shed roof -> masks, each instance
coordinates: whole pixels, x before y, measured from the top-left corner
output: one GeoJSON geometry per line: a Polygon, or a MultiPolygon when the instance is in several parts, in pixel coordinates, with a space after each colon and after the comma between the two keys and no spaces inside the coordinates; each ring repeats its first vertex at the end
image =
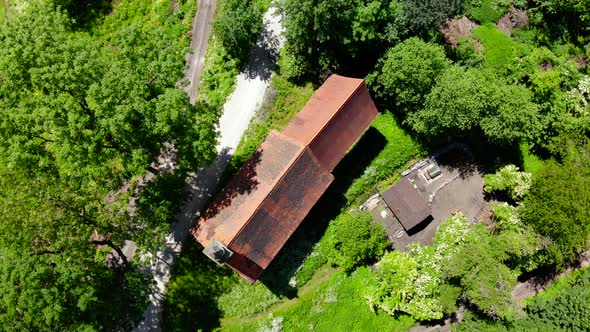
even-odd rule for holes
{"type": "Polygon", "coordinates": [[[384,200],[406,231],[409,231],[426,219],[431,215],[431,208],[426,201],[414,186],[407,178],[404,178],[393,185],[386,191],[382,195],[384,200]]]}

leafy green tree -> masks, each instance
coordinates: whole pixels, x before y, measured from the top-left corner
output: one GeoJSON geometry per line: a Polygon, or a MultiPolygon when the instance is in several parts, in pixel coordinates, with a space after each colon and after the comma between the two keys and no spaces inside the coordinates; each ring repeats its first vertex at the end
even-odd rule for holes
{"type": "Polygon", "coordinates": [[[286,52],[294,58],[296,71],[289,76],[299,77],[322,70],[338,68],[340,64],[341,55],[346,54],[345,40],[350,39],[352,19],[356,1],[336,0],[306,0],[302,1],[296,0],[286,0],[281,3],[285,16],[284,20],[286,44],[286,52]]]}
{"type": "Polygon", "coordinates": [[[516,201],[520,201],[528,192],[531,186],[532,178],[532,173],[520,172],[518,167],[514,165],[506,165],[500,169],[494,174],[488,174],[484,176],[484,191],[490,193],[499,191],[508,193],[511,198],[516,201]]]}
{"type": "Polygon", "coordinates": [[[177,90],[174,83],[182,74],[182,69],[176,63],[183,51],[159,29],[145,31],[138,25],[131,25],[113,36],[109,44],[104,46],[83,34],[69,39],[70,23],[68,17],[59,11],[46,12],[44,8],[31,5],[30,10],[3,22],[0,34],[3,46],[0,52],[0,73],[5,78],[0,83],[1,126],[2,126],[0,149],[14,167],[54,172],[74,183],[91,186],[87,179],[111,181],[103,185],[116,185],[122,178],[142,172],[159,152],[164,142],[176,143],[181,163],[210,160],[214,156],[215,132],[215,114],[206,108],[189,105],[187,97],[177,90]]]}
{"type": "Polygon", "coordinates": [[[237,59],[242,63],[246,60],[249,50],[255,45],[257,36],[262,27],[262,14],[259,9],[255,6],[254,1],[230,0],[225,0],[220,3],[220,9],[213,26],[213,30],[216,37],[219,38],[224,48],[229,52],[231,56],[237,59]]]}
{"type": "Polygon", "coordinates": [[[328,71],[350,72],[356,73],[369,71],[386,45],[394,40],[399,41],[406,33],[401,1],[395,0],[356,0],[352,1],[338,0],[282,0],[280,5],[285,15],[284,19],[286,43],[286,53],[289,57],[288,67],[282,68],[287,76],[294,78],[311,77],[315,79],[321,72],[328,71]]]}
{"type": "Polygon", "coordinates": [[[586,145],[578,150],[572,150],[562,166],[554,162],[550,162],[539,174],[535,176],[529,193],[524,201],[520,215],[524,223],[532,226],[538,233],[551,239],[552,243],[548,248],[548,252],[554,265],[560,266],[566,261],[572,261],[580,251],[587,247],[590,234],[590,213],[587,208],[590,204],[590,152],[590,147],[586,145]]]}
{"type": "Polygon", "coordinates": [[[217,114],[205,105],[191,106],[186,95],[176,88],[175,83],[183,74],[185,48],[161,26],[149,28],[137,23],[129,24],[100,38],[82,31],[74,31],[73,21],[65,12],[55,9],[50,1],[33,1],[0,22],[0,144],[0,212],[4,215],[0,227],[0,287],[5,295],[0,306],[0,325],[17,331],[96,330],[128,330],[142,315],[150,288],[148,275],[142,275],[121,251],[126,240],[135,240],[140,249],[154,250],[159,246],[170,221],[175,202],[180,202],[178,192],[170,192],[162,182],[181,184],[187,169],[211,160],[215,154],[217,114]],[[132,207],[129,203],[130,196],[135,194],[135,176],[143,174],[167,142],[178,150],[178,173],[160,178],[147,186],[132,207]],[[105,254],[96,246],[105,246],[114,252],[113,258],[105,262],[105,254]],[[124,180],[130,185],[116,191],[124,180]]]}
{"type": "Polygon", "coordinates": [[[513,311],[513,305],[511,299],[511,292],[517,281],[517,274],[503,263],[509,257],[502,246],[498,246],[493,236],[482,225],[477,225],[471,229],[468,240],[460,246],[456,254],[442,262],[442,271],[445,278],[455,282],[462,288],[465,299],[489,316],[496,318],[504,318],[510,316],[513,311]]]}
{"type": "Polygon", "coordinates": [[[2,169],[0,176],[0,212],[4,216],[0,228],[0,286],[3,291],[3,300],[0,306],[0,324],[16,331],[29,330],[97,330],[101,327],[112,330],[130,328],[132,323],[142,316],[142,309],[146,303],[149,290],[148,281],[149,277],[138,272],[122,253],[121,247],[129,232],[122,231],[130,224],[122,224],[127,219],[118,219],[121,225],[111,225],[112,218],[105,218],[106,211],[101,212],[91,199],[77,195],[62,184],[48,177],[24,178],[20,174],[2,169]],[[105,264],[105,258],[97,249],[97,245],[105,245],[118,252],[121,259],[109,268],[105,264]],[[93,237],[92,234],[106,234],[103,238],[93,237]]]}
{"type": "Polygon", "coordinates": [[[404,0],[402,3],[404,11],[404,15],[407,23],[407,29],[413,34],[424,34],[433,29],[437,29],[439,25],[449,18],[451,18],[462,13],[464,1],[458,0],[430,0],[420,1],[404,0]]]}
{"type": "MultiPolygon", "coordinates": [[[[380,44],[381,42],[391,37],[392,31],[395,27],[403,25],[402,19],[403,7],[400,1],[386,1],[375,0],[371,1],[360,1],[355,11],[355,16],[353,22],[353,39],[356,41],[376,41],[380,44]]],[[[392,38],[397,41],[398,35],[392,38]]]]}
{"type": "Polygon", "coordinates": [[[444,134],[452,136],[461,135],[474,129],[485,115],[493,112],[497,107],[499,103],[498,97],[499,93],[498,87],[476,70],[467,70],[458,66],[452,66],[441,74],[432,90],[426,97],[424,109],[411,115],[408,120],[416,131],[433,136],[444,134]]]}
{"type": "Polygon", "coordinates": [[[522,86],[510,86],[497,81],[491,73],[476,69],[467,69],[457,66],[452,66],[443,72],[438,79],[434,87],[426,97],[424,108],[417,112],[411,114],[407,120],[416,131],[431,136],[465,136],[471,133],[483,132],[491,142],[509,144],[534,137],[534,133],[540,128],[538,117],[538,108],[531,100],[531,96],[528,90],[522,86]]]}
{"type": "Polygon", "coordinates": [[[390,244],[383,226],[373,221],[372,216],[367,213],[361,213],[354,216],[348,213],[344,213],[334,220],[328,231],[328,235],[331,249],[330,262],[340,266],[346,271],[351,271],[360,264],[377,258],[383,255],[390,244]]]}
{"type": "Polygon", "coordinates": [[[580,274],[573,278],[569,282],[561,291],[552,296],[541,293],[540,295],[535,297],[526,307],[526,311],[529,315],[523,321],[526,325],[542,327],[547,330],[582,331],[586,330],[590,323],[590,269],[583,269],[580,274]]]}
{"type": "Polygon", "coordinates": [[[424,42],[417,38],[410,38],[390,49],[380,61],[375,72],[368,76],[367,80],[374,96],[381,98],[385,102],[396,107],[397,111],[405,115],[422,107],[426,96],[435,84],[436,79],[444,69],[450,66],[450,61],[446,58],[444,49],[440,46],[424,42]]]}
{"type": "Polygon", "coordinates": [[[588,22],[590,22],[590,4],[584,0],[567,0],[563,1],[557,0],[534,0],[529,5],[532,24],[539,30],[537,38],[544,43],[548,43],[552,41],[559,41],[563,40],[575,43],[580,43],[587,39],[590,32],[588,28],[588,22]]]}
{"type": "Polygon", "coordinates": [[[410,254],[394,251],[385,255],[378,264],[373,276],[374,280],[370,281],[365,295],[371,307],[380,309],[391,315],[394,315],[401,311],[409,314],[416,319],[421,320],[429,320],[442,318],[442,309],[437,299],[432,295],[438,285],[433,280],[429,279],[428,274],[421,273],[419,264],[410,254]]]}
{"type": "Polygon", "coordinates": [[[539,118],[539,107],[532,100],[530,91],[525,87],[521,85],[503,85],[500,89],[500,101],[495,111],[482,119],[480,123],[480,127],[489,140],[495,143],[513,143],[527,140],[532,141],[538,137],[538,134],[541,130],[541,124],[539,118]]]}

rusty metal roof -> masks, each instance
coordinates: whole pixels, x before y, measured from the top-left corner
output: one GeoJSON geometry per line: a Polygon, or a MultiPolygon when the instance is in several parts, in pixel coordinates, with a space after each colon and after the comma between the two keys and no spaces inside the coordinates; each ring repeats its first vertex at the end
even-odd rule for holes
{"type": "Polygon", "coordinates": [[[411,182],[406,178],[404,178],[393,185],[386,191],[382,195],[384,200],[406,231],[409,231],[426,219],[431,215],[431,209],[426,200],[421,195],[411,182]]]}
{"type": "Polygon", "coordinates": [[[228,184],[205,212],[200,221],[198,227],[194,233],[197,240],[207,248],[211,240],[216,239],[227,246],[233,241],[243,227],[274,188],[277,183],[299,156],[305,147],[281,135],[273,130],[253,155],[241,168],[238,173],[228,184]]]}
{"type": "Polygon", "coordinates": [[[333,75],[322,86],[282,132],[272,131],[259,148],[224,189],[215,201],[206,211],[190,233],[206,248],[215,240],[233,252],[227,264],[251,282],[255,281],[268,266],[334,179],[330,172],[376,117],[377,112],[363,80],[333,75]]]}
{"type": "Polygon", "coordinates": [[[285,135],[304,145],[308,145],[323,166],[330,170],[334,168],[350,148],[372,122],[378,114],[377,110],[362,79],[349,78],[337,75],[331,75],[315,93],[306,104],[290,122],[282,132],[285,135]]]}

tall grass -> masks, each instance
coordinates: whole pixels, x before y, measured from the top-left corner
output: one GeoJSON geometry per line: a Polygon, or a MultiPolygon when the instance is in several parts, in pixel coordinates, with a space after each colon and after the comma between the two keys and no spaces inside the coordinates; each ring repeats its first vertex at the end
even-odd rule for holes
{"type": "Polygon", "coordinates": [[[280,309],[261,319],[254,319],[236,322],[229,321],[221,327],[223,331],[254,331],[265,330],[302,331],[405,331],[414,325],[414,321],[408,316],[402,316],[392,317],[382,311],[375,313],[370,310],[363,296],[363,290],[366,286],[370,272],[369,268],[361,268],[350,276],[340,272],[324,283],[314,291],[304,295],[285,309],[280,309]]]}

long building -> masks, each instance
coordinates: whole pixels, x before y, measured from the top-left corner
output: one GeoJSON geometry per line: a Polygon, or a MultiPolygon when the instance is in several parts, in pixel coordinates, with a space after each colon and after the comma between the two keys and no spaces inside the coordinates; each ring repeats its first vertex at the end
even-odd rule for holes
{"type": "Polygon", "coordinates": [[[255,282],[267,268],[333,180],[331,172],[376,117],[378,113],[363,80],[331,75],[291,121],[282,132],[272,131],[254,154],[242,167],[198,221],[191,231],[192,236],[204,246],[204,253],[220,265],[228,265],[251,283],[255,282]]]}

